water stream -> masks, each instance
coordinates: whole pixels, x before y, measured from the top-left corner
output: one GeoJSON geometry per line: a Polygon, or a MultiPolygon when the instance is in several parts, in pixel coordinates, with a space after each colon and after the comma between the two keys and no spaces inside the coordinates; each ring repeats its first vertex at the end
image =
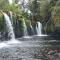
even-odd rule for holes
{"type": "MultiPolygon", "coordinates": [[[[8,14],[7,14],[3,12],[2,12],[4,16],[5,24],[6,22],[6,30],[8,34],[8,41],[5,41],[5,40],[2,42],[0,42],[0,60],[60,60],[60,37],[59,39],[60,36],[55,37],[57,36],[51,36],[45,35],[42,33],[42,29],[43,27],[41,23],[39,22],[38,21],[36,27],[36,31],[37,33],[35,37],[34,35],[30,37],[28,34],[27,28],[24,18],[23,21],[23,25],[22,23],[24,30],[23,32],[24,34],[23,38],[16,39],[15,36],[13,26],[12,12],[10,10],[10,16],[9,18],[8,14]]],[[[11,4],[13,3],[13,0],[8,0],[10,5],[11,4]]],[[[34,30],[31,24],[30,25],[30,26],[32,30],[33,32],[34,30]]],[[[1,36],[1,32],[0,34],[1,36]]]]}
{"type": "Polygon", "coordinates": [[[23,18],[23,22],[24,32],[24,36],[22,37],[27,38],[30,36],[28,36],[27,27],[24,19],[23,18]]]}
{"type": "MultiPolygon", "coordinates": [[[[51,56],[53,56],[52,60],[54,59],[55,60],[59,60],[60,58],[60,48],[59,50],[60,42],[60,38],[58,41],[55,36],[54,39],[51,35],[51,37],[47,36],[44,35],[43,37],[42,34],[43,36],[42,31],[42,24],[39,22],[37,22],[36,31],[37,31],[37,35],[38,35],[40,36],[35,36],[31,38],[30,37],[28,38],[22,38],[18,40],[20,40],[19,42],[16,38],[15,40],[15,36],[12,24],[9,16],[5,13],[3,13],[5,19],[7,32],[8,32],[8,37],[10,37],[10,40],[9,41],[5,41],[1,43],[0,41],[0,53],[1,51],[0,55],[1,57],[0,58],[2,58],[2,60],[6,60],[7,59],[8,60],[10,57],[10,60],[15,60],[16,59],[17,60],[21,58],[23,60],[31,60],[32,57],[32,60],[37,60],[35,59],[39,60],[43,60],[44,58],[44,60],[49,59],[51,60],[51,56]],[[53,58],[57,57],[56,58],[56,59],[53,58]],[[7,58],[5,57],[8,56],[7,58]],[[21,40],[21,44],[20,42],[21,40]],[[1,49],[2,48],[4,49],[1,49]]],[[[27,31],[27,27],[25,22],[23,19],[24,32],[24,36],[27,37],[28,35],[27,31]]],[[[32,26],[31,27],[32,29],[32,26]]]]}
{"type": "Polygon", "coordinates": [[[42,33],[42,28],[43,28],[41,23],[39,22],[38,21],[36,26],[37,36],[49,36],[47,35],[42,33]]]}
{"type": "Polygon", "coordinates": [[[9,37],[8,41],[4,41],[0,43],[0,48],[5,47],[7,47],[11,45],[11,44],[20,43],[19,41],[15,39],[15,36],[13,28],[11,21],[9,17],[6,13],[3,12],[4,17],[5,19],[6,25],[6,29],[8,33],[8,39],[9,37]]]}
{"type": "Polygon", "coordinates": [[[13,26],[13,15],[11,11],[9,12],[10,14],[10,19],[13,26]]]}
{"type": "Polygon", "coordinates": [[[36,27],[37,35],[42,35],[42,24],[39,22],[38,21],[36,27]]]}
{"type": "Polygon", "coordinates": [[[8,37],[12,38],[10,39],[15,39],[15,34],[14,33],[12,24],[9,17],[6,13],[2,13],[4,14],[4,17],[6,22],[6,26],[8,33],[8,37]]]}

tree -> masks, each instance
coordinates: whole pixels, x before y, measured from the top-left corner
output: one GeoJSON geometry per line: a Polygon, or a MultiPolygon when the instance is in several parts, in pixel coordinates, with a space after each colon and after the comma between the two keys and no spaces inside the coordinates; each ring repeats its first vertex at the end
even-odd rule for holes
{"type": "Polygon", "coordinates": [[[38,0],[33,0],[31,4],[30,2],[29,8],[32,14],[32,20],[35,20],[33,21],[41,20],[39,19],[40,17],[40,9],[38,0]]]}
{"type": "Polygon", "coordinates": [[[51,11],[52,17],[52,18],[54,22],[56,28],[59,27],[60,27],[60,1],[58,0],[53,8],[52,13],[51,11]]]}

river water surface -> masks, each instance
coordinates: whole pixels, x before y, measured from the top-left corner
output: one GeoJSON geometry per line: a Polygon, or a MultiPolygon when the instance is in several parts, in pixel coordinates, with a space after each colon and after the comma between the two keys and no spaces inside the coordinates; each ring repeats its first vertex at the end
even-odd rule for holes
{"type": "Polygon", "coordinates": [[[60,60],[60,41],[59,36],[32,36],[34,37],[26,38],[18,38],[18,39],[20,43],[12,44],[11,43],[9,47],[4,47],[0,49],[0,60],[60,60]]]}

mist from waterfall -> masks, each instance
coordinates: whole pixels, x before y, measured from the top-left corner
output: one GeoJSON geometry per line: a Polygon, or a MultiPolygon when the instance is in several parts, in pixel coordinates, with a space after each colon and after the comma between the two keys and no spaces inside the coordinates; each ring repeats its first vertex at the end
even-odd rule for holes
{"type": "Polygon", "coordinates": [[[42,24],[39,22],[38,21],[36,27],[37,35],[42,35],[42,24]]]}
{"type": "Polygon", "coordinates": [[[4,14],[4,16],[6,23],[6,29],[8,33],[8,37],[12,38],[10,39],[15,39],[15,35],[13,29],[13,27],[11,21],[9,17],[6,13],[2,13],[4,14]]]}

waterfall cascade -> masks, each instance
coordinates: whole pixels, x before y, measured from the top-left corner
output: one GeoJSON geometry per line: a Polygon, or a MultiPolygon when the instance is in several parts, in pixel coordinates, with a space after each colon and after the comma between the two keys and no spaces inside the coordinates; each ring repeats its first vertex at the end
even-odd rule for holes
{"type": "Polygon", "coordinates": [[[11,10],[9,13],[10,13],[10,19],[13,26],[13,18],[11,10]]]}
{"type": "Polygon", "coordinates": [[[24,35],[25,37],[28,36],[27,27],[24,19],[23,18],[23,23],[24,31],[24,35]]]}
{"type": "Polygon", "coordinates": [[[36,27],[37,35],[42,35],[42,24],[39,22],[38,21],[36,27]]]}
{"type": "Polygon", "coordinates": [[[49,36],[45,34],[42,34],[42,24],[39,22],[38,21],[36,26],[37,36],[49,36]]]}
{"type": "Polygon", "coordinates": [[[11,39],[9,41],[5,41],[1,43],[0,44],[0,48],[7,47],[11,46],[10,45],[10,44],[21,43],[19,41],[15,39],[15,35],[13,29],[13,27],[11,21],[9,17],[6,13],[3,12],[4,17],[5,19],[7,32],[8,32],[8,35],[11,39]]]}
{"type": "Polygon", "coordinates": [[[15,39],[15,37],[13,29],[12,24],[9,17],[6,13],[2,13],[4,14],[5,22],[6,20],[6,25],[8,33],[8,37],[12,38],[10,39],[15,39]]]}

